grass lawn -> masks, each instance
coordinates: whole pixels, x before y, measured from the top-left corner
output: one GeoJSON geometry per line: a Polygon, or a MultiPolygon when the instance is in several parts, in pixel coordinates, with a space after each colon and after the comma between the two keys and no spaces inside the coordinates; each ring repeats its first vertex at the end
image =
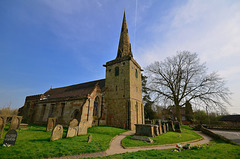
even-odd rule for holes
{"type": "MultiPolygon", "coordinates": [[[[111,139],[115,136],[121,133],[127,131],[122,129],[111,127],[92,127],[88,129],[88,134],[74,137],[70,138],[65,138],[59,140],[54,141],[50,141],[51,132],[46,132],[46,126],[41,126],[32,125],[27,127],[27,130],[21,130],[17,131],[18,133],[17,140],[15,145],[10,147],[2,147],[3,140],[6,133],[8,129],[8,125],[5,129],[2,140],[0,138],[0,159],[9,158],[41,158],[54,157],[70,155],[74,155],[84,153],[89,153],[101,151],[105,151],[109,146],[111,139]],[[92,134],[92,143],[87,143],[89,134],[92,134]]],[[[65,127],[63,135],[65,137],[67,129],[65,127]]]]}
{"type": "Polygon", "coordinates": [[[153,159],[158,159],[167,158],[173,159],[182,158],[186,158],[193,159],[191,158],[198,159],[230,159],[228,158],[235,159],[240,159],[240,146],[230,144],[223,142],[225,141],[218,140],[216,141],[212,141],[207,145],[203,146],[203,148],[198,150],[186,150],[179,152],[172,152],[172,149],[162,150],[153,150],[141,151],[129,153],[120,154],[104,157],[101,158],[103,159],[153,159]]]}
{"type": "Polygon", "coordinates": [[[164,134],[160,135],[156,137],[149,137],[155,142],[153,143],[149,143],[145,141],[134,140],[130,139],[133,135],[129,136],[128,136],[122,140],[122,145],[125,147],[133,147],[144,146],[157,145],[170,144],[184,142],[194,140],[201,139],[202,137],[190,129],[193,129],[187,126],[181,126],[182,133],[174,132],[168,132],[164,134]]]}

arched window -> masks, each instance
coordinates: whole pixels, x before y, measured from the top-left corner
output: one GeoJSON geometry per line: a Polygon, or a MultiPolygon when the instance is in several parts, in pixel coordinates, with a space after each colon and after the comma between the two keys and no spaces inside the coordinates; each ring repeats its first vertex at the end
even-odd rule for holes
{"type": "Polygon", "coordinates": [[[81,114],[79,110],[77,109],[75,109],[71,116],[72,119],[75,119],[79,120],[81,116],[81,114]]]}
{"type": "Polygon", "coordinates": [[[115,76],[119,76],[119,67],[115,67],[115,76]]]}
{"type": "Polygon", "coordinates": [[[99,97],[98,96],[95,98],[93,112],[93,116],[98,116],[98,107],[100,103],[99,97]]]}
{"type": "Polygon", "coordinates": [[[135,77],[138,78],[138,72],[136,68],[135,71],[135,77]]]}

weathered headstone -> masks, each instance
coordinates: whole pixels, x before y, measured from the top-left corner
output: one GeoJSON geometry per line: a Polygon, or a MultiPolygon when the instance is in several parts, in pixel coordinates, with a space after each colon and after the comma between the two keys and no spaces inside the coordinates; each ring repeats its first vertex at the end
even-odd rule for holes
{"type": "Polygon", "coordinates": [[[145,141],[151,143],[155,142],[154,141],[148,137],[140,136],[135,136],[131,137],[131,139],[136,140],[145,141]]]}
{"type": "Polygon", "coordinates": [[[57,140],[62,138],[63,133],[63,129],[62,125],[56,125],[52,132],[50,140],[51,141],[57,140]]]}
{"type": "Polygon", "coordinates": [[[88,143],[90,143],[92,139],[92,135],[90,134],[88,137],[88,143]]]}
{"type": "Polygon", "coordinates": [[[166,127],[166,132],[170,131],[169,130],[169,126],[168,123],[165,123],[166,127]]]}
{"type": "Polygon", "coordinates": [[[83,135],[87,134],[87,128],[88,130],[87,123],[85,121],[81,121],[79,124],[78,129],[78,135],[83,135]]]}
{"type": "Polygon", "coordinates": [[[78,126],[78,120],[76,119],[74,119],[70,121],[69,126],[70,127],[74,127],[78,126]]]}
{"type": "Polygon", "coordinates": [[[159,127],[158,129],[159,126],[158,125],[154,125],[154,132],[155,136],[159,136],[159,127]]]}
{"type": "Polygon", "coordinates": [[[48,118],[48,121],[46,131],[52,131],[56,124],[56,118],[48,118]]]}
{"type": "Polygon", "coordinates": [[[169,127],[169,131],[175,131],[173,123],[173,121],[169,121],[168,123],[169,127]]]}
{"type": "Polygon", "coordinates": [[[13,144],[14,146],[17,138],[17,131],[14,129],[10,129],[12,130],[9,130],[5,136],[4,140],[3,145],[7,145],[5,146],[10,145],[12,146],[13,144]]]}
{"type": "Polygon", "coordinates": [[[71,137],[73,137],[78,135],[78,123],[77,119],[74,119],[71,121],[70,122],[67,133],[66,138],[71,137]]]}
{"type": "Polygon", "coordinates": [[[162,126],[161,121],[158,122],[159,130],[159,134],[160,134],[164,133],[162,131],[162,126]]]}
{"type": "Polygon", "coordinates": [[[181,134],[180,123],[179,122],[175,122],[174,126],[175,128],[175,132],[180,132],[181,134]]]}
{"type": "Polygon", "coordinates": [[[7,118],[6,116],[0,116],[0,138],[2,138],[2,134],[4,130],[7,118]]]}
{"type": "Polygon", "coordinates": [[[163,133],[166,133],[166,126],[164,122],[162,125],[162,129],[163,133]]]}
{"type": "Polygon", "coordinates": [[[11,122],[10,127],[9,125],[9,130],[13,129],[18,130],[22,120],[22,116],[13,116],[11,122]]]}

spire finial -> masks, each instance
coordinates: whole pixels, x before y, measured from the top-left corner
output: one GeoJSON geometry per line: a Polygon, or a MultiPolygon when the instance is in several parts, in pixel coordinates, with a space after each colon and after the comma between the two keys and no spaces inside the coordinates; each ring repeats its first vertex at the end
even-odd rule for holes
{"type": "Polygon", "coordinates": [[[129,39],[127,24],[125,12],[125,8],[124,10],[124,13],[123,18],[121,31],[119,43],[118,49],[117,56],[116,58],[120,58],[124,56],[133,56],[132,53],[131,49],[131,45],[129,39]]]}

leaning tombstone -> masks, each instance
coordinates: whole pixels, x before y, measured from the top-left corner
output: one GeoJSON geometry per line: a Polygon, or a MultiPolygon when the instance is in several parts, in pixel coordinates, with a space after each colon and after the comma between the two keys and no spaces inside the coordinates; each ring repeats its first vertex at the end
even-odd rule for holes
{"type": "Polygon", "coordinates": [[[6,123],[7,117],[5,116],[0,116],[0,138],[2,138],[2,136],[6,123]]]}
{"type": "Polygon", "coordinates": [[[14,129],[10,129],[12,130],[9,130],[5,136],[3,144],[3,146],[8,146],[6,147],[10,146],[15,145],[15,144],[17,137],[17,131],[14,129]]]}
{"type": "Polygon", "coordinates": [[[78,135],[78,123],[77,119],[74,119],[71,121],[70,122],[67,133],[66,138],[71,137],[73,137],[78,135]]]}
{"type": "Polygon", "coordinates": [[[63,129],[62,125],[59,125],[55,126],[55,127],[52,132],[50,140],[51,141],[57,140],[62,138],[63,133],[63,129]]]}
{"type": "Polygon", "coordinates": [[[46,131],[52,131],[56,124],[56,118],[48,118],[47,126],[46,131]]]}
{"type": "Polygon", "coordinates": [[[174,126],[175,128],[175,132],[180,132],[181,134],[180,123],[179,122],[175,122],[174,126]]]}
{"type": "Polygon", "coordinates": [[[22,116],[13,116],[11,122],[10,127],[9,125],[9,130],[13,129],[18,130],[22,120],[22,116]]]}
{"type": "Polygon", "coordinates": [[[88,130],[87,123],[85,121],[81,121],[79,124],[78,129],[78,135],[83,135],[87,134],[87,128],[88,130]]]}

